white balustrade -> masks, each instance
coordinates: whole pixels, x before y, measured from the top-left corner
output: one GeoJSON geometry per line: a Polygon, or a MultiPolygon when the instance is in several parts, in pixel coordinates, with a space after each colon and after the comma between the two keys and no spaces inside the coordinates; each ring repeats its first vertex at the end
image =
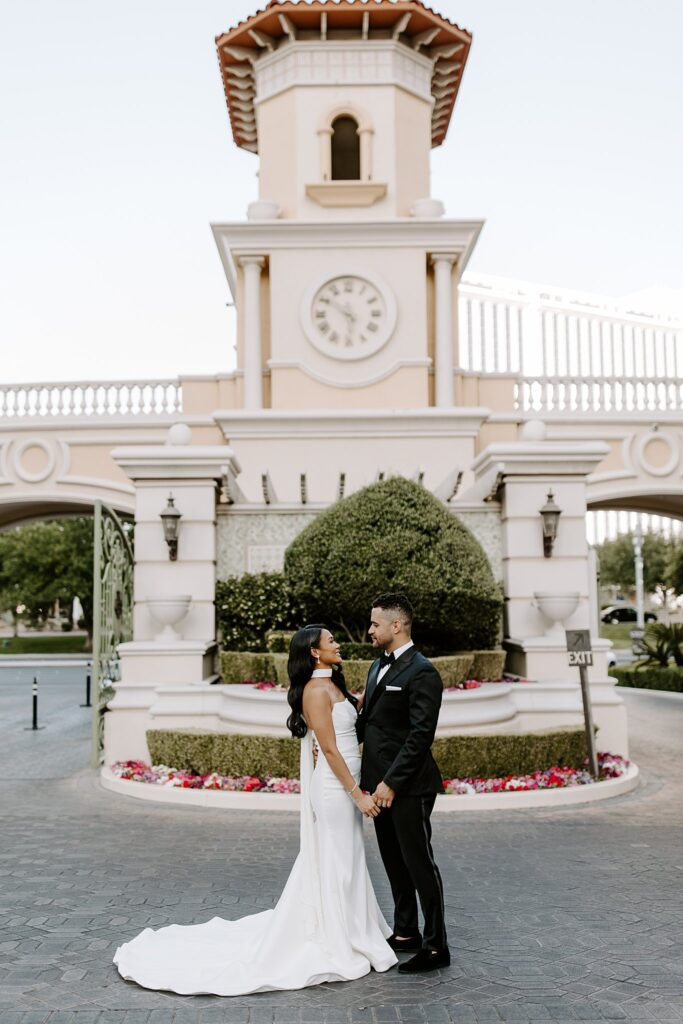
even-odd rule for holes
{"type": "Polygon", "coordinates": [[[82,417],[149,416],[182,413],[182,388],[177,380],[149,380],[145,381],[125,381],[37,383],[0,385],[0,419],[39,417],[53,418],[82,417]]]}
{"type": "Polygon", "coordinates": [[[460,372],[515,375],[516,379],[516,408],[525,411],[679,411],[683,404],[683,321],[675,315],[656,316],[593,296],[543,290],[535,285],[466,274],[459,288],[460,372]]]}

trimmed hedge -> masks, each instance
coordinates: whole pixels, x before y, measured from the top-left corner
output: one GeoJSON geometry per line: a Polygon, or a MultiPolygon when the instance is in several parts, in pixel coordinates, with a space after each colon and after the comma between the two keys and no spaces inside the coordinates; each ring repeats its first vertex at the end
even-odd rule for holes
{"type": "Polygon", "coordinates": [[[351,660],[373,660],[379,655],[377,649],[370,643],[361,643],[342,641],[340,645],[341,654],[345,662],[351,660]]]}
{"type": "MultiPolygon", "coordinates": [[[[233,684],[251,681],[272,681],[284,686],[289,686],[287,671],[288,654],[284,653],[266,653],[222,651],[220,655],[220,666],[222,679],[225,684],[233,684]]],[[[445,687],[454,686],[470,678],[500,678],[505,651],[478,651],[438,657],[431,659],[441,676],[445,687]]],[[[344,661],[343,670],[347,686],[352,691],[364,691],[369,670],[375,657],[365,660],[344,661]]]]}
{"type": "Polygon", "coordinates": [[[470,531],[423,486],[397,476],[362,489],[325,510],[297,536],[286,551],[284,572],[291,595],[305,610],[306,621],[325,621],[336,633],[345,633],[352,639],[365,640],[372,600],[382,592],[405,591],[415,608],[415,638],[418,645],[445,650],[492,649],[499,641],[502,599],[485,552],[470,531]]]}
{"type": "Polygon", "coordinates": [[[257,653],[241,651],[221,651],[220,656],[220,669],[223,683],[230,684],[236,684],[251,681],[276,681],[276,673],[274,655],[267,653],[257,653]]]}
{"type": "Polygon", "coordinates": [[[490,680],[497,680],[501,678],[503,673],[506,656],[506,652],[502,650],[478,650],[473,652],[473,663],[470,678],[483,681],[490,680]]]}
{"type": "Polygon", "coordinates": [[[148,730],[146,734],[152,762],[201,774],[216,772],[226,775],[248,775],[298,778],[300,770],[300,741],[287,737],[260,736],[235,734],[208,733],[197,730],[170,731],[164,730],[148,730]]]}
{"type": "MultiPolygon", "coordinates": [[[[202,732],[197,730],[174,731],[150,730],[146,734],[153,764],[162,764],[200,774],[215,772],[226,775],[249,775],[299,778],[300,742],[292,738],[202,732]]],[[[526,774],[556,766],[582,767],[586,755],[584,730],[568,729],[542,733],[443,737],[435,740],[432,750],[444,778],[495,777],[517,774],[526,774]]]]}
{"type": "Polygon", "coordinates": [[[584,729],[570,729],[524,734],[475,735],[437,738],[434,742],[432,751],[444,778],[460,778],[475,777],[492,778],[515,774],[527,774],[557,766],[581,767],[587,755],[584,729]]]}
{"type": "Polygon", "coordinates": [[[430,658],[432,663],[439,673],[442,679],[445,688],[462,683],[472,677],[472,668],[474,661],[474,656],[470,653],[463,652],[458,654],[430,658]]]}
{"type": "Polygon", "coordinates": [[[288,653],[292,637],[294,636],[295,630],[269,630],[265,636],[265,646],[268,651],[272,653],[288,653]]]}
{"type": "Polygon", "coordinates": [[[625,687],[640,688],[683,693],[683,668],[675,666],[666,667],[649,666],[636,669],[629,666],[616,666],[609,669],[609,674],[617,678],[617,685],[625,687]]]}

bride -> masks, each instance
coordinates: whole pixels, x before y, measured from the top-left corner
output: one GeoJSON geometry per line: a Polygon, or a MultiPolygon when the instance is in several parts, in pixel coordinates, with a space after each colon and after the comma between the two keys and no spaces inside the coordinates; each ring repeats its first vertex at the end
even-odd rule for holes
{"type": "Polygon", "coordinates": [[[372,969],[385,972],[398,961],[386,939],[392,934],[379,909],[366,866],[361,816],[374,817],[380,812],[372,797],[359,790],[360,755],[355,730],[357,700],[347,693],[342,673],[339,645],[323,625],[308,625],[293,636],[288,660],[290,715],[286,723],[294,736],[301,738],[301,789],[300,850],[276,908],[233,921],[215,917],[202,924],[187,926],[171,925],[155,931],[148,928],[116,950],[114,961],[122,977],[146,988],[185,994],[243,995],[262,991],[297,989],[326,982],[358,979],[372,969]],[[313,734],[320,753],[314,767],[313,734]]]}

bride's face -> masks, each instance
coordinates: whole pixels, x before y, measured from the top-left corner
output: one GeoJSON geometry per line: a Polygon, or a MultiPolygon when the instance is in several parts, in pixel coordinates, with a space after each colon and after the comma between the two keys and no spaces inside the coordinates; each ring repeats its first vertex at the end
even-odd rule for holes
{"type": "Polygon", "coordinates": [[[317,647],[311,648],[312,655],[317,658],[323,667],[341,664],[342,660],[340,652],[340,645],[335,641],[333,636],[329,630],[325,629],[320,632],[322,633],[317,647]]]}

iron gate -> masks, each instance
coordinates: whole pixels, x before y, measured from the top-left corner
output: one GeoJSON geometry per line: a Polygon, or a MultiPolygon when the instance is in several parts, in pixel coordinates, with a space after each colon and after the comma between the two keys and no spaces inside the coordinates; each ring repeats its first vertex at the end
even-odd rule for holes
{"type": "Polygon", "coordinates": [[[97,501],[94,511],[93,646],[92,679],[93,686],[92,763],[96,768],[103,762],[104,736],[104,718],[107,703],[113,696],[115,683],[120,677],[118,651],[119,644],[132,638],[133,592],[133,578],[134,562],[132,546],[122,522],[116,513],[103,503],[97,501]]]}

